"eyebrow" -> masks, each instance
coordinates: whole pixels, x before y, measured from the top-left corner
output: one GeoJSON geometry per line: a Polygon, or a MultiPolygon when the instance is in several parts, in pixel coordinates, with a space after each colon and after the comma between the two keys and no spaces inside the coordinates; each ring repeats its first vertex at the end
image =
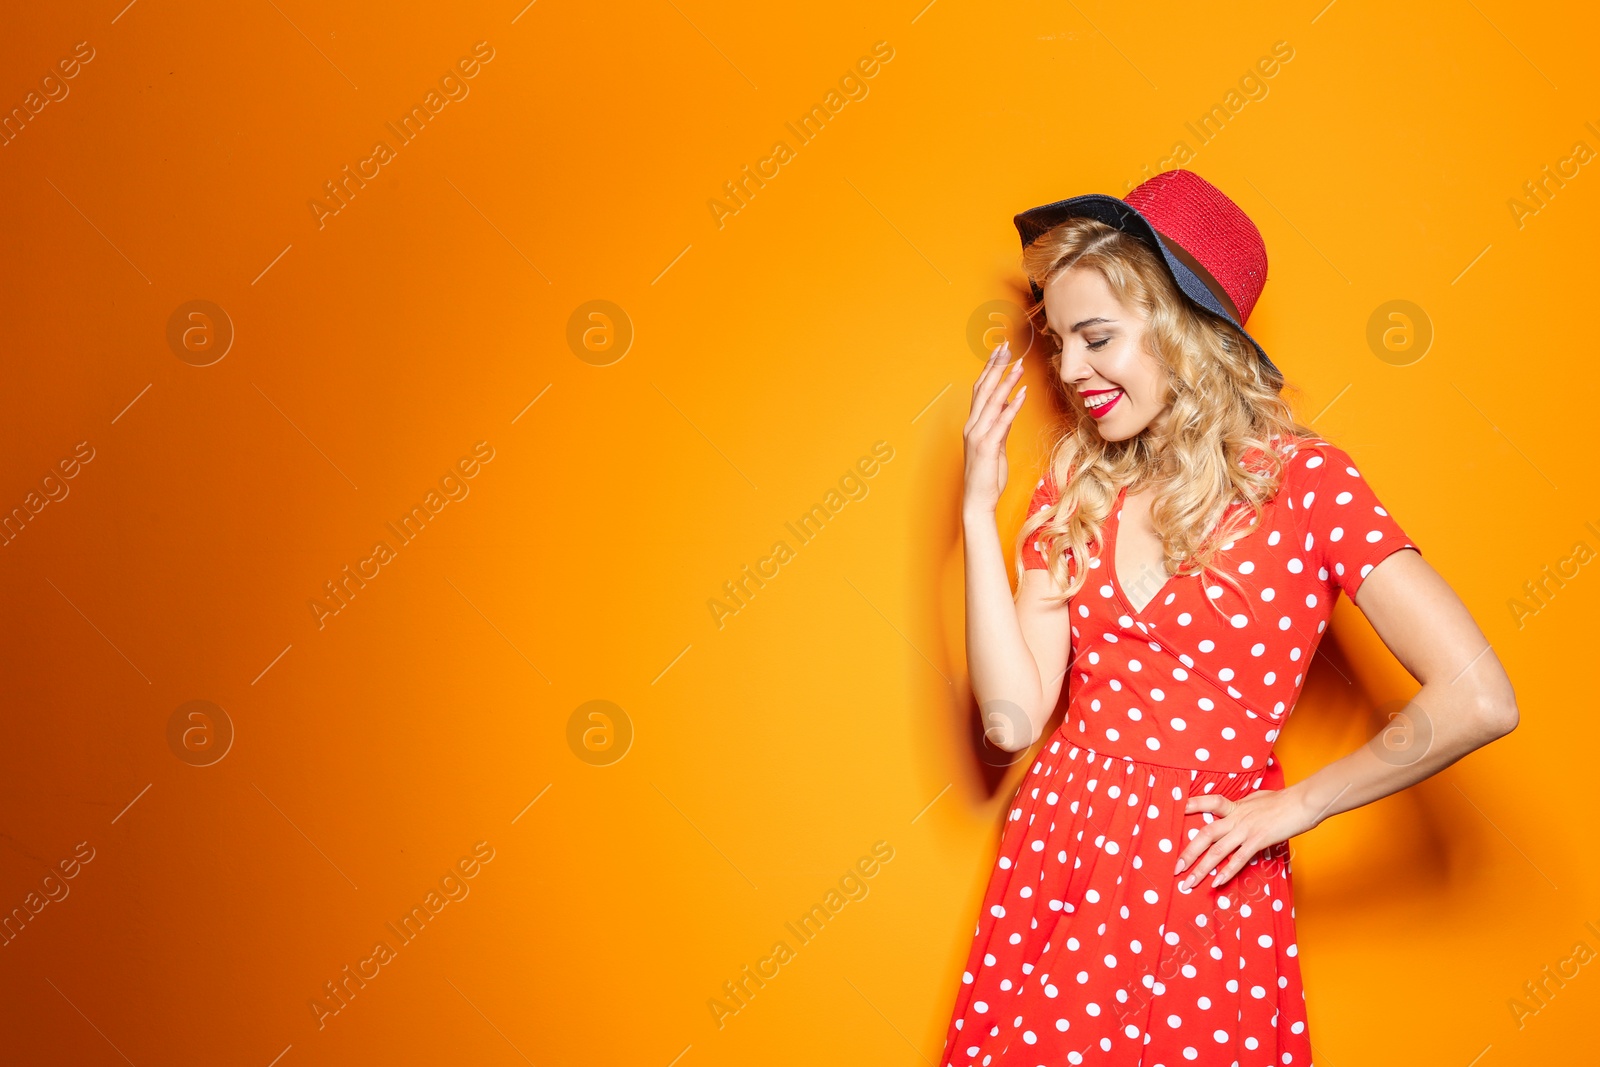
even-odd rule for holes
{"type": "Polygon", "coordinates": [[[1069,331],[1075,333],[1087,326],[1102,323],[1113,323],[1118,321],[1102,317],[1094,317],[1077,322],[1069,331]]]}

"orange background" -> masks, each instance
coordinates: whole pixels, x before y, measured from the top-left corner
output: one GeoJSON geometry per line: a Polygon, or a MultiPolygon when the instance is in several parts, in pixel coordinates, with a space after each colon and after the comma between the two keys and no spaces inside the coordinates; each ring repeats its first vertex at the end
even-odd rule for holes
{"type": "MultiPolygon", "coordinates": [[[[94,53],[0,152],[7,344],[1,508],[40,506],[0,554],[7,613],[0,909],[63,885],[0,951],[3,1058],[28,1063],[934,1064],[1007,803],[1020,771],[983,762],[963,662],[959,496],[974,309],[1019,294],[1014,212],[1081,192],[1122,193],[1179,142],[1263,229],[1273,277],[1249,327],[1297,386],[1299,415],[1352,452],[1395,515],[1470,606],[1513,676],[1523,717],[1515,734],[1408,791],[1331,820],[1294,842],[1302,954],[1314,1044],[1327,1064],[1568,1062],[1593,1045],[1600,981],[1586,965],[1520,1025],[1507,1004],[1584,942],[1600,950],[1592,684],[1584,673],[1600,584],[1586,566],[1520,620],[1509,603],[1600,527],[1590,433],[1597,375],[1588,323],[1600,182],[1587,158],[1521,218],[1509,202],[1582,143],[1600,149],[1593,13],[1504,3],[1196,5],[738,4],[683,0],[626,5],[194,3],[14,5],[0,34],[0,107],[19,107],[80,40],[94,53]],[[494,457],[321,628],[310,604],[481,441],[494,457]],[[334,216],[308,207],[481,40],[494,55],[334,216]],[[336,1015],[310,1005],[482,841],[494,856],[336,1015]],[[198,367],[168,346],[168,317],[191,299],[220,306],[236,334],[223,359],[198,367]],[[815,940],[800,947],[785,930],[880,841],[894,852],[815,940]],[[785,530],[881,441],[894,451],[814,541],[799,548],[785,530]],[[208,767],[167,734],[175,709],[195,699],[223,708],[235,737],[208,767]],[[1370,347],[1368,318],[1396,298],[1420,307],[1435,336],[1422,359],[1370,347]],[[619,306],[634,335],[622,359],[568,346],[568,318],[592,299],[619,306]],[[809,144],[787,131],[881,40],[893,54],[809,144]],[[1294,52],[1203,146],[1188,128],[1282,40],[1294,52]],[[795,958],[720,1027],[707,1003],[782,938],[795,958]],[[632,739],[621,759],[597,767],[568,725],[594,699],[632,739]],[[794,155],[722,225],[707,204],[782,138],[794,155]],[[797,551],[720,627],[708,604],[783,538],[797,551]],[[41,481],[82,441],[94,451],[67,482],[41,481]],[[83,841],[94,852],[69,881],[43,881],[83,841]]],[[[1345,601],[1279,749],[1292,781],[1362,743],[1415,685],[1345,601]]],[[[1055,408],[1035,357],[1000,522],[1015,533],[1055,408]]]]}

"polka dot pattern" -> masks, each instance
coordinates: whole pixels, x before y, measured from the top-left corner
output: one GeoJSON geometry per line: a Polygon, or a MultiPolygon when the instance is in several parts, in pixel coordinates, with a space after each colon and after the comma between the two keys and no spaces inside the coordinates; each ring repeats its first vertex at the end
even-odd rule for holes
{"type": "MultiPolygon", "coordinates": [[[[1228,883],[1180,889],[1174,857],[1213,816],[1183,812],[1188,796],[1216,794],[1234,799],[1285,784],[1272,748],[1295,703],[1340,591],[1353,598],[1373,568],[1394,550],[1417,547],[1382,506],[1345,451],[1310,437],[1294,441],[1279,494],[1264,508],[1261,526],[1224,545],[1215,562],[1239,584],[1174,576],[1138,611],[1115,578],[1115,545],[1123,497],[1114,504],[1089,581],[1071,600],[1073,654],[1066,716],[1019,785],[1006,821],[947,1035],[941,1067],[1034,1067],[1038,1065],[1311,1065],[1312,1057],[1298,956],[1287,842],[1259,851],[1228,883]]],[[[1047,479],[1035,491],[1030,512],[1055,502],[1047,479]]],[[[1024,566],[1043,567],[1042,544],[1023,545],[1024,566]]]]}

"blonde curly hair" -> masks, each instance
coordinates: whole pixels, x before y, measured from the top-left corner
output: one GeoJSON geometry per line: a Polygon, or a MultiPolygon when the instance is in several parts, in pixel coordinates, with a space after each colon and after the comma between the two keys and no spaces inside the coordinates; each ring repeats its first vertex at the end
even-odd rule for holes
{"type": "Polygon", "coordinates": [[[1125,441],[1107,441],[1098,434],[1080,399],[1060,378],[1061,340],[1048,327],[1042,299],[1031,303],[1026,312],[1050,347],[1050,375],[1072,413],[1054,440],[1043,476],[1057,489],[1054,503],[1027,516],[1016,544],[1018,579],[1022,574],[1021,546],[1037,540],[1049,570],[1068,598],[1088,581],[1088,568],[1075,566],[1097,544],[1121,488],[1164,487],[1151,504],[1151,519],[1164,547],[1167,575],[1211,575],[1239,590],[1237,578],[1213,565],[1216,552],[1247,532],[1279,489],[1287,460],[1301,439],[1317,439],[1315,432],[1297,421],[1283,393],[1288,386],[1280,371],[1263,365],[1249,340],[1231,324],[1194,306],[1177,288],[1156,250],[1127,233],[1092,218],[1075,218],[1053,228],[1026,247],[1021,260],[1025,273],[1041,290],[1060,272],[1074,267],[1098,270],[1121,303],[1144,314],[1146,349],[1168,369],[1170,413],[1161,445],[1146,430],[1125,441]]]}

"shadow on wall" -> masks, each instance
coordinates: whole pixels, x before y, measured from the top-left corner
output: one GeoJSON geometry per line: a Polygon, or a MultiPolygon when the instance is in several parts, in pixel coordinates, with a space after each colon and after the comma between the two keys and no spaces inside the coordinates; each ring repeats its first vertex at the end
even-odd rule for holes
{"type": "MultiPolygon", "coordinates": [[[[1450,782],[1451,769],[1374,803],[1384,806],[1380,832],[1373,832],[1366,807],[1344,812],[1323,825],[1343,827],[1311,838],[1320,857],[1318,878],[1305,880],[1297,869],[1296,902],[1326,921],[1370,920],[1374,900],[1408,897],[1417,902],[1450,896],[1451,870],[1492,862],[1485,854],[1493,845],[1486,836],[1495,832],[1450,782]]],[[[1339,604],[1312,662],[1298,702],[1290,714],[1275,749],[1289,782],[1300,780],[1367,743],[1384,749],[1395,762],[1414,760],[1399,747],[1411,741],[1425,745],[1428,729],[1422,710],[1406,701],[1418,688],[1356,608],[1339,604]]]]}

